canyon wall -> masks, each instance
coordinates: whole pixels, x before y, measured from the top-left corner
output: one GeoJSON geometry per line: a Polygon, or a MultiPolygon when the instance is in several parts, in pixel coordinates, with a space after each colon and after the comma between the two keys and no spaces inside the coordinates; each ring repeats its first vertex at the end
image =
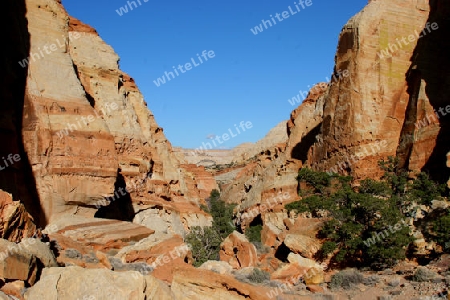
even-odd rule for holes
{"type": "MultiPolygon", "coordinates": [[[[450,44],[447,37],[450,31],[449,19],[450,3],[443,1],[394,1],[380,0],[370,2],[362,11],[349,20],[340,33],[332,79],[326,86],[323,82],[312,88],[306,100],[292,113],[287,125],[289,135],[285,149],[273,156],[259,155],[255,164],[251,163],[237,176],[235,181],[223,186],[224,197],[227,201],[240,204],[237,210],[238,221],[244,221],[241,216],[253,208],[261,206],[270,194],[289,191],[292,195],[286,203],[298,197],[294,192],[298,188],[295,178],[299,167],[306,166],[317,170],[352,175],[357,179],[379,178],[382,174],[377,162],[390,156],[399,156],[401,167],[406,168],[413,174],[422,171],[428,172],[433,179],[446,182],[450,176],[450,170],[445,167],[450,141],[450,117],[446,111],[450,104],[448,98],[450,85],[449,56],[450,44]]],[[[245,223],[251,222],[259,215],[255,213],[245,223]]],[[[283,228],[283,223],[278,216],[278,227],[283,228]]]]}
{"type": "MultiPolygon", "coordinates": [[[[172,147],[165,137],[162,129],[156,123],[133,79],[118,69],[119,58],[112,48],[103,41],[94,29],[69,16],[58,0],[26,0],[30,58],[27,65],[25,48],[22,52],[23,56],[13,61],[19,68],[22,64],[27,75],[24,95],[22,135],[24,147],[37,188],[34,204],[38,206],[32,213],[40,216],[40,223],[44,224],[66,214],[75,214],[90,217],[96,216],[140,222],[145,214],[156,215],[166,228],[173,219],[179,220],[178,233],[192,225],[209,225],[212,218],[198,208],[204,200],[204,194],[198,189],[195,175],[184,170],[172,152],[172,147]]],[[[19,127],[14,134],[20,136],[19,127]]]]}
{"type": "Polygon", "coordinates": [[[331,84],[324,106],[324,118],[321,128],[320,139],[309,151],[308,162],[313,168],[321,170],[330,170],[337,167],[338,172],[353,175],[357,178],[377,178],[382,174],[376,162],[389,156],[397,155],[400,159],[400,166],[415,172],[423,170],[428,172],[436,179],[442,181],[449,175],[448,170],[443,170],[449,139],[449,118],[439,112],[448,106],[449,85],[444,83],[450,80],[448,51],[450,47],[447,37],[450,30],[448,16],[450,6],[448,2],[419,0],[412,3],[408,1],[372,1],[346,24],[341,32],[336,56],[335,75],[341,70],[348,70],[349,77],[342,76],[331,84]]]}

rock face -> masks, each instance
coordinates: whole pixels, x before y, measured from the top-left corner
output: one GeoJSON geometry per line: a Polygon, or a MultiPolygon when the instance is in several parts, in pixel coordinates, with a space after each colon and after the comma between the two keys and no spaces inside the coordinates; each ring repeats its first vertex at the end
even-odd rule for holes
{"type": "Polygon", "coordinates": [[[220,257],[220,260],[228,263],[235,269],[237,269],[256,266],[257,260],[257,254],[255,246],[249,242],[245,235],[241,234],[235,231],[229,235],[220,245],[221,249],[219,253],[220,257]]]}
{"type": "Polygon", "coordinates": [[[138,300],[151,299],[174,299],[169,287],[151,276],[144,276],[137,272],[114,272],[107,270],[96,269],[92,270],[83,269],[79,267],[68,267],[64,268],[50,268],[44,269],[41,280],[31,288],[26,291],[25,298],[30,300],[37,299],[46,299],[53,300],[66,299],[70,300],[83,299],[125,299],[130,300],[134,299],[138,300]]]}
{"type": "MultiPolygon", "coordinates": [[[[285,143],[270,148],[258,155],[255,162],[250,163],[234,176],[234,180],[229,184],[221,185],[223,198],[229,202],[238,203],[237,209],[236,207],[238,222],[243,230],[260,215],[264,225],[269,225],[271,218],[267,215],[273,212],[279,212],[283,210],[284,204],[298,200],[298,185],[296,178],[298,171],[307,156],[307,149],[316,141],[315,137],[322,121],[323,105],[326,89],[316,89],[311,91],[301,106],[294,111],[286,125],[289,136],[285,143]],[[298,143],[299,138],[302,142],[298,143]]],[[[272,224],[275,228],[279,226],[272,224]]]]}
{"type": "Polygon", "coordinates": [[[400,157],[401,166],[415,172],[422,170],[428,171],[434,178],[443,181],[449,174],[448,170],[442,171],[442,165],[445,160],[445,154],[448,150],[450,119],[445,117],[445,109],[448,105],[447,96],[450,92],[448,85],[440,84],[449,80],[450,74],[449,70],[450,60],[445,54],[450,48],[450,42],[444,37],[449,31],[449,21],[447,17],[450,9],[448,2],[419,0],[414,5],[401,1],[370,1],[368,5],[345,25],[341,33],[336,56],[335,75],[337,79],[331,84],[325,101],[323,121],[318,140],[310,150],[308,156],[309,163],[316,169],[325,170],[335,169],[341,173],[351,174],[358,178],[377,178],[381,173],[377,165],[377,161],[391,155],[400,157]],[[348,77],[336,75],[347,69],[348,77]],[[408,38],[407,42],[396,42],[402,39],[408,38]],[[356,156],[356,161],[351,158],[356,156]]]}
{"type": "Polygon", "coordinates": [[[6,239],[13,242],[19,242],[22,238],[30,237],[39,233],[33,220],[29,213],[26,210],[23,204],[18,201],[13,201],[12,195],[0,190],[0,238],[6,239]]]}
{"type": "Polygon", "coordinates": [[[162,130],[156,123],[133,79],[118,69],[119,58],[110,46],[105,44],[94,29],[69,16],[57,0],[26,0],[28,28],[30,34],[30,58],[27,66],[28,71],[23,118],[23,141],[36,183],[42,212],[41,225],[67,214],[133,220],[137,205],[141,204],[160,210],[162,214],[178,213],[184,229],[188,230],[191,225],[189,216],[196,213],[203,216],[197,218],[203,226],[210,224],[211,218],[198,208],[205,193],[200,193],[194,176],[185,171],[172,153],[172,149],[162,130]],[[40,51],[45,47],[53,47],[50,53],[40,51]]]}
{"type": "Polygon", "coordinates": [[[171,289],[174,294],[176,299],[196,300],[207,299],[221,300],[222,299],[237,299],[235,300],[245,299],[266,300],[271,298],[267,296],[270,290],[268,288],[261,286],[256,287],[251,285],[242,283],[230,276],[222,275],[209,271],[196,269],[192,267],[183,267],[176,270],[171,289]]]}

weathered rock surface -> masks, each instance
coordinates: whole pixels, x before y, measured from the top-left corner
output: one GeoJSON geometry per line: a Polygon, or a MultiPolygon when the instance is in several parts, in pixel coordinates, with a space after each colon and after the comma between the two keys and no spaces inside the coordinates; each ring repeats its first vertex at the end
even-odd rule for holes
{"type": "Polygon", "coordinates": [[[50,249],[49,245],[41,241],[36,239],[26,238],[21,241],[17,246],[20,247],[33,255],[40,260],[44,267],[57,267],[58,265],[53,252],[50,249]]]}
{"type": "Polygon", "coordinates": [[[128,222],[95,218],[86,218],[72,215],[59,219],[52,224],[57,227],[58,231],[50,236],[58,241],[58,236],[62,235],[62,236],[79,243],[86,247],[106,252],[110,249],[120,249],[132,242],[137,242],[149,236],[156,231],[149,229],[149,228],[128,222]]]}
{"type": "Polygon", "coordinates": [[[198,166],[195,164],[182,164],[181,167],[194,178],[197,183],[197,187],[199,191],[201,199],[205,199],[209,197],[212,190],[219,189],[218,185],[214,177],[210,172],[206,171],[205,166],[198,166]]]}
{"type": "Polygon", "coordinates": [[[209,271],[196,269],[192,267],[183,267],[176,270],[171,289],[175,296],[175,299],[199,300],[206,299],[222,300],[223,299],[249,299],[262,300],[271,299],[265,294],[270,291],[268,288],[261,286],[254,286],[240,282],[228,275],[222,275],[209,271]]]}
{"type": "Polygon", "coordinates": [[[250,243],[245,235],[238,232],[234,231],[221,243],[220,247],[221,249],[219,253],[221,262],[222,260],[230,264],[234,269],[238,269],[246,267],[251,267],[256,266],[257,262],[257,254],[255,246],[251,243],[250,243]]]}
{"type": "Polygon", "coordinates": [[[0,190],[0,238],[2,238],[14,242],[18,242],[24,238],[39,234],[33,219],[31,215],[27,212],[24,205],[18,201],[13,201],[12,195],[0,190]]]}
{"type": "Polygon", "coordinates": [[[144,262],[149,265],[150,265],[153,271],[152,276],[167,282],[172,282],[174,268],[181,265],[192,261],[192,255],[190,247],[184,243],[182,238],[178,235],[174,235],[157,233],[146,238],[133,245],[124,248],[120,250],[116,257],[121,259],[123,262],[128,263],[144,262]]]}
{"type": "Polygon", "coordinates": [[[433,110],[448,106],[448,101],[444,100],[450,92],[449,86],[440,84],[450,78],[450,59],[442,53],[450,49],[450,42],[443,37],[448,33],[449,20],[446,16],[450,10],[450,5],[444,1],[436,1],[431,4],[425,0],[419,0],[413,6],[410,2],[396,1],[370,1],[368,5],[345,25],[341,33],[336,56],[335,72],[347,70],[349,75],[332,82],[325,101],[323,122],[318,140],[308,153],[308,160],[313,167],[322,170],[327,170],[342,165],[336,169],[341,173],[349,173],[358,178],[377,178],[382,174],[377,164],[378,160],[397,155],[401,158],[401,166],[413,171],[427,170],[435,178],[441,180],[449,175],[449,170],[442,171],[439,166],[444,160],[450,135],[449,119],[442,116],[435,118],[433,110]],[[423,38],[417,39],[417,35],[426,28],[426,22],[437,22],[439,29],[433,30],[426,29],[422,34],[423,38]],[[414,41],[400,47],[397,41],[403,38],[410,38],[411,34],[414,41]],[[349,160],[354,155],[358,157],[357,161],[349,160]]]}
{"type": "Polygon", "coordinates": [[[0,278],[11,280],[19,280],[26,281],[30,284],[34,284],[39,269],[36,257],[25,249],[24,249],[22,245],[10,242],[0,238],[0,278]]]}
{"type": "Polygon", "coordinates": [[[231,273],[233,270],[232,266],[228,263],[224,261],[207,261],[200,266],[199,269],[203,269],[207,270],[212,271],[219,274],[231,274],[231,273]]]}
{"type": "Polygon", "coordinates": [[[126,299],[130,300],[134,299],[138,300],[151,299],[174,299],[173,295],[168,286],[151,276],[144,276],[138,272],[133,271],[125,272],[115,272],[107,270],[93,269],[88,270],[78,267],[68,267],[64,268],[47,268],[43,270],[42,277],[40,281],[25,292],[25,299],[29,300],[40,299],[56,300],[65,299],[69,300],[88,299],[126,299]]]}
{"type": "MultiPolygon", "coordinates": [[[[28,78],[23,121],[24,127],[23,133],[25,146],[35,179],[42,209],[46,220],[52,221],[65,214],[73,214],[132,220],[135,213],[133,205],[141,204],[158,206],[181,214],[202,213],[198,206],[202,200],[194,176],[185,171],[172,153],[172,148],[154,119],[132,78],[119,70],[117,55],[110,46],[103,42],[94,29],[69,16],[59,2],[54,0],[27,0],[27,16],[31,42],[28,78]],[[39,54],[39,48],[49,44],[55,44],[57,50],[43,56],[39,54]],[[107,207],[97,211],[102,205],[107,207]]],[[[208,225],[210,217],[203,212],[202,226],[208,225]]],[[[192,225],[185,223],[186,230],[192,225]]]]}

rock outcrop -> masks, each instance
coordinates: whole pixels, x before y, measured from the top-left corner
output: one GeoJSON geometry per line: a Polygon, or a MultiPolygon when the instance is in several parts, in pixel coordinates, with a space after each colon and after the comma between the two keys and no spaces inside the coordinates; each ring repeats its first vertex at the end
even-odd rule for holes
{"type": "MultiPolygon", "coordinates": [[[[283,211],[284,204],[298,200],[298,184],[296,178],[299,169],[306,160],[308,148],[316,141],[315,137],[322,121],[323,103],[327,90],[318,88],[311,91],[300,107],[293,111],[291,118],[285,126],[289,135],[285,143],[266,150],[257,156],[256,161],[248,164],[235,176],[233,182],[221,186],[223,198],[229,202],[237,203],[237,221],[243,230],[259,216],[268,222],[262,224],[269,226],[271,218],[267,215],[283,211]],[[300,138],[301,142],[297,143],[300,138]]],[[[271,224],[275,227],[281,227],[276,224],[271,224]]]]}
{"type": "Polygon", "coordinates": [[[449,31],[448,15],[450,6],[446,1],[433,1],[419,0],[413,6],[410,2],[396,1],[372,1],[346,24],[341,32],[335,60],[334,76],[338,79],[331,83],[325,102],[323,121],[317,141],[308,153],[309,165],[320,170],[333,170],[360,178],[377,178],[382,174],[376,162],[389,156],[398,156],[402,167],[414,172],[424,170],[430,173],[433,178],[443,181],[449,174],[448,170],[442,171],[441,167],[445,159],[449,141],[450,119],[445,117],[445,110],[448,105],[447,96],[450,92],[448,85],[441,85],[450,78],[450,61],[446,53],[450,48],[450,43],[445,37],[449,31]],[[346,71],[349,76],[338,76],[346,71]]]}
{"type": "Polygon", "coordinates": [[[40,233],[35,224],[30,214],[26,210],[25,206],[19,201],[13,201],[12,195],[0,190],[0,238],[8,240],[12,242],[18,242],[24,238],[40,235],[40,233]]]}
{"type": "Polygon", "coordinates": [[[249,299],[262,300],[271,299],[268,296],[270,289],[262,286],[257,287],[247,284],[238,281],[232,277],[227,275],[220,275],[211,271],[203,270],[199,270],[192,267],[181,267],[176,270],[171,289],[175,296],[175,299],[197,300],[204,299],[212,299],[216,300],[227,299],[234,299],[238,300],[243,299],[249,299]]]}
{"type": "Polygon", "coordinates": [[[219,253],[220,257],[220,260],[226,262],[230,265],[235,269],[238,269],[248,267],[252,267],[256,266],[257,260],[257,252],[255,246],[249,242],[246,236],[235,231],[234,231],[221,243],[220,247],[221,249],[219,253]]]}
{"type": "Polygon", "coordinates": [[[133,79],[119,69],[118,62],[119,58],[110,46],[103,42],[94,29],[69,16],[59,2],[54,0],[27,0],[27,16],[31,42],[23,120],[24,146],[33,171],[45,223],[54,220],[63,215],[74,214],[91,217],[113,218],[132,221],[141,204],[144,209],[152,208],[160,210],[162,214],[178,214],[184,230],[190,230],[190,215],[198,215],[199,225],[204,226],[210,224],[211,218],[198,208],[205,193],[201,194],[194,176],[185,171],[172,153],[172,149],[162,130],[156,123],[133,79]],[[51,47],[52,52],[42,52],[43,47],[51,47]]]}
{"type": "Polygon", "coordinates": [[[31,288],[27,290],[24,296],[26,300],[43,299],[55,300],[64,299],[70,300],[85,299],[125,299],[129,300],[159,299],[167,300],[174,299],[173,294],[168,286],[151,276],[144,276],[138,272],[115,272],[107,270],[95,269],[88,270],[78,267],[68,267],[64,268],[47,268],[43,271],[41,280],[31,288]]]}

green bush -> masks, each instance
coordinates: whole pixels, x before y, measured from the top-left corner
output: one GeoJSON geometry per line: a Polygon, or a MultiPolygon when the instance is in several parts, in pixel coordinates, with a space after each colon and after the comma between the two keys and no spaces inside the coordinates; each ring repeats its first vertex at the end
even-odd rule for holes
{"type": "Polygon", "coordinates": [[[209,199],[208,199],[210,210],[209,208],[210,213],[213,218],[213,222],[212,227],[218,232],[220,237],[224,239],[236,229],[230,222],[233,218],[233,210],[235,205],[229,204],[220,199],[220,194],[217,190],[213,190],[209,199]]]}
{"type": "Polygon", "coordinates": [[[246,229],[245,234],[250,242],[254,243],[255,242],[261,242],[261,233],[263,226],[261,225],[257,225],[253,226],[250,226],[250,227],[246,229]]]}
{"type": "Polygon", "coordinates": [[[450,209],[448,210],[447,210],[445,214],[437,218],[432,224],[432,229],[435,236],[434,240],[440,245],[442,246],[445,252],[450,252],[450,209]]]}
{"type": "Polygon", "coordinates": [[[192,254],[194,261],[193,266],[198,267],[200,266],[205,262],[209,260],[219,260],[219,253],[220,249],[221,239],[217,231],[210,227],[201,227],[197,226],[192,228],[190,233],[185,237],[185,242],[191,246],[192,254]]]}
{"type": "Polygon", "coordinates": [[[206,202],[207,202],[208,206],[200,206],[203,210],[210,213],[213,218],[212,227],[195,227],[191,228],[191,232],[185,237],[185,242],[191,245],[194,262],[194,266],[198,267],[205,262],[209,260],[218,260],[219,258],[220,245],[223,239],[225,239],[229,234],[233,232],[235,228],[230,221],[232,221],[234,205],[228,204],[220,199],[220,194],[217,190],[213,190],[206,202]]]}
{"type": "MultiPolygon", "coordinates": [[[[306,183],[307,189],[299,192],[303,195],[307,195],[300,201],[294,202],[284,206],[288,211],[309,212],[316,217],[318,212],[323,210],[327,211],[329,216],[320,230],[318,237],[325,239],[322,247],[317,256],[322,259],[335,252],[331,260],[337,263],[344,263],[348,266],[370,267],[374,269],[380,269],[390,267],[400,260],[405,259],[408,246],[413,240],[407,226],[402,226],[399,230],[389,231],[394,226],[406,218],[402,211],[404,201],[409,201],[417,195],[416,189],[425,189],[436,198],[442,190],[422,174],[418,177],[418,181],[408,185],[407,173],[398,169],[398,159],[390,157],[387,161],[381,161],[380,166],[385,172],[383,180],[379,182],[370,179],[362,180],[358,188],[352,187],[353,177],[317,172],[307,169],[300,169],[298,178],[299,186],[304,188],[306,183]],[[381,238],[376,239],[374,243],[367,243],[368,240],[373,240],[381,233],[387,233],[381,238]],[[313,190],[308,186],[314,186],[313,190]]],[[[447,219],[442,219],[442,225],[436,224],[436,232],[441,232],[440,236],[445,238],[447,219]]]]}
{"type": "Polygon", "coordinates": [[[446,185],[437,183],[433,181],[429,178],[428,174],[421,172],[414,181],[411,188],[411,193],[413,197],[418,203],[426,205],[431,205],[432,200],[439,200],[446,190],[446,185]]]}

